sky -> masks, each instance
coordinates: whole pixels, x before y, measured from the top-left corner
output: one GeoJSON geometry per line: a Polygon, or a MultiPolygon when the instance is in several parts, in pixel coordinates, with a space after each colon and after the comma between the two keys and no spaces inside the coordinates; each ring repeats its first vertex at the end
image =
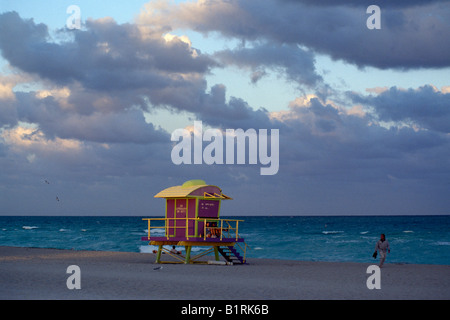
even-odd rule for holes
{"type": "Polygon", "coordinates": [[[0,215],[105,215],[164,216],[164,200],[152,197],[163,189],[196,178],[218,186],[233,200],[222,203],[220,215],[418,215],[450,214],[450,1],[388,0],[248,0],[148,1],[0,0],[0,215]],[[271,175],[260,175],[261,162],[238,164],[175,164],[170,154],[178,141],[170,141],[175,129],[192,130],[195,121],[201,121],[204,128],[224,132],[228,129],[278,130],[278,171],[271,175]],[[380,29],[369,29],[368,24],[374,13],[366,11],[371,4],[379,7],[380,29]],[[75,4],[80,12],[80,27],[72,28],[74,11],[66,9],[75,4]]]}

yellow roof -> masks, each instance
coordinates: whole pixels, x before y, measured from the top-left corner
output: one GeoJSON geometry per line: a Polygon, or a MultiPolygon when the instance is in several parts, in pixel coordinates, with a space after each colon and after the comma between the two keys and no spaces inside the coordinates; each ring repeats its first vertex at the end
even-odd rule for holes
{"type": "MultiPolygon", "coordinates": [[[[188,180],[183,185],[179,186],[175,186],[167,188],[161,191],[153,197],[158,198],[186,197],[194,191],[200,188],[204,187],[209,186],[205,181],[201,180],[188,180]]],[[[224,195],[218,195],[221,199],[232,199],[224,195]]],[[[209,197],[215,198],[214,194],[209,197]]]]}
{"type": "Polygon", "coordinates": [[[178,186],[170,187],[161,191],[154,196],[156,198],[178,197],[185,197],[189,195],[192,192],[202,187],[206,186],[208,185],[195,185],[197,186],[192,186],[188,187],[178,186]]]}

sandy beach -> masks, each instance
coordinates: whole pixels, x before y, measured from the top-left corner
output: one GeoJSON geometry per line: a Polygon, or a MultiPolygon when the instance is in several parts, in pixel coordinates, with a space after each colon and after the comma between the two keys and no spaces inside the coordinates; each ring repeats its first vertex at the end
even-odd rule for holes
{"type": "Polygon", "coordinates": [[[358,263],[316,262],[261,259],[248,259],[249,264],[228,266],[196,264],[192,265],[176,264],[155,264],[155,255],[146,253],[83,251],[32,248],[0,247],[0,299],[24,300],[29,299],[122,299],[181,300],[312,300],[332,299],[371,300],[439,299],[446,300],[450,299],[450,266],[431,265],[395,264],[387,262],[381,271],[381,289],[368,289],[366,283],[369,276],[367,269],[370,264],[358,263]],[[72,275],[66,272],[69,265],[77,265],[80,269],[80,289],[69,290],[65,282],[72,275]]]}

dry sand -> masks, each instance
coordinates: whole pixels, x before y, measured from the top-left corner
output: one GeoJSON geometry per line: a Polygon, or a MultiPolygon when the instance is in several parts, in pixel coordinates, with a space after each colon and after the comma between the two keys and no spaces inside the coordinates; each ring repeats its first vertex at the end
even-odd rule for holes
{"type": "Polygon", "coordinates": [[[0,247],[0,299],[136,299],[169,300],[289,300],[318,299],[402,299],[450,299],[450,266],[432,265],[393,264],[387,262],[381,271],[381,289],[368,290],[366,282],[370,274],[366,273],[369,263],[351,263],[317,262],[258,259],[248,259],[249,265],[220,266],[214,265],[155,264],[155,254],[144,253],[83,251],[31,248],[0,247]],[[81,289],[68,290],[66,281],[70,274],[66,273],[68,265],[78,265],[81,271],[81,289]]]}

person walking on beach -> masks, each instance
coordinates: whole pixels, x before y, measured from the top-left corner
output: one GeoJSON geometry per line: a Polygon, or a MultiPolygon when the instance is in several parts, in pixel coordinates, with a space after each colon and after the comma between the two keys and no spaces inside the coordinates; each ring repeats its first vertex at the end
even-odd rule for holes
{"type": "Polygon", "coordinates": [[[379,252],[380,256],[380,262],[379,267],[381,268],[385,261],[387,253],[390,253],[390,249],[389,242],[386,240],[385,235],[386,234],[381,234],[380,240],[376,243],[374,256],[376,257],[376,252],[379,252]]]}

